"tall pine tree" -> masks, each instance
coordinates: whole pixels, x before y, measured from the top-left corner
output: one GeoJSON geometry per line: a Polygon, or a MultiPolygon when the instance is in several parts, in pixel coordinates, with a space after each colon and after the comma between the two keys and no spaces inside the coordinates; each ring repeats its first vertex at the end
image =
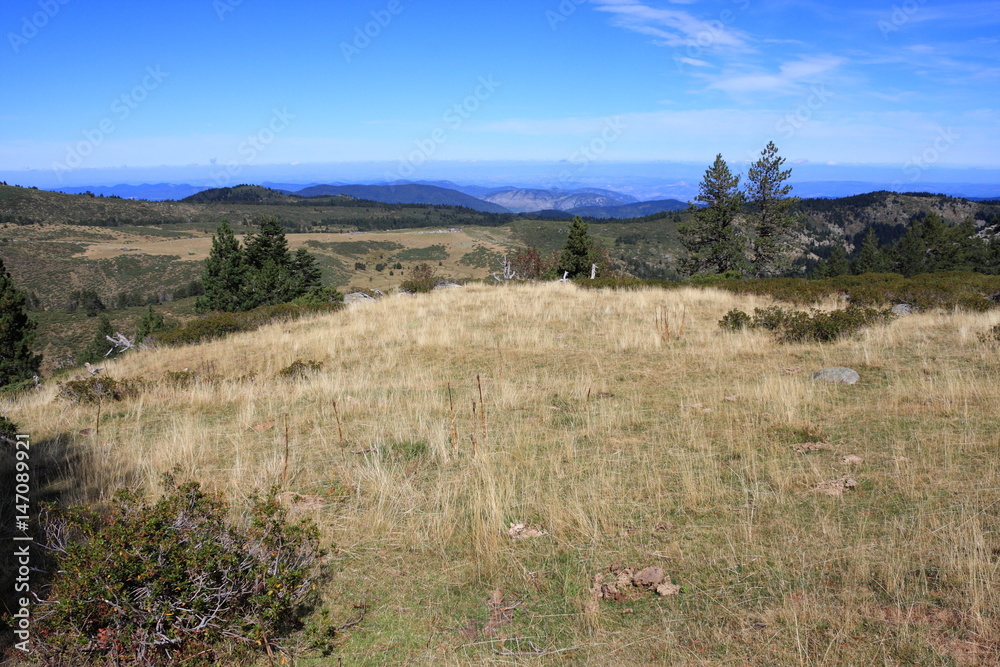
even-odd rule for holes
{"type": "Polygon", "coordinates": [[[851,264],[851,272],[856,275],[867,273],[883,273],[889,270],[889,263],[885,255],[879,246],[879,241],[873,227],[869,227],[862,241],[860,249],[851,264]]]}
{"type": "Polygon", "coordinates": [[[693,221],[679,227],[682,243],[688,253],[681,266],[688,274],[737,272],[744,274],[747,269],[745,237],[737,225],[737,220],[743,201],[739,186],[740,176],[732,174],[722,155],[718,154],[713,164],[704,174],[696,200],[707,205],[696,210],[693,221]]]}
{"type": "Polygon", "coordinates": [[[231,228],[227,222],[223,222],[213,239],[211,252],[205,263],[202,278],[205,293],[197,299],[196,307],[200,312],[213,311],[235,312],[247,309],[248,301],[246,290],[247,269],[242,249],[231,228]]]}
{"type": "Polygon", "coordinates": [[[790,266],[791,252],[791,237],[797,222],[789,210],[798,198],[788,197],[793,188],[786,183],[791,174],[791,169],[782,170],[785,159],[778,156],[778,150],[772,140],[763,150],[759,159],[750,168],[747,175],[746,194],[749,218],[753,233],[753,274],[758,277],[779,275],[790,266]]]}
{"type": "Polygon", "coordinates": [[[42,360],[42,356],[33,354],[31,350],[37,325],[35,321],[28,318],[26,310],[26,299],[24,293],[14,287],[13,280],[0,258],[0,386],[6,385],[28,379],[37,374],[42,360]]]}
{"type": "Polygon", "coordinates": [[[590,276],[592,264],[597,263],[598,258],[594,243],[589,234],[588,225],[577,215],[571,224],[568,238],[561,255],[558,266],[560,277],[566,272],[570,278],[586,277],[590,276]]]}

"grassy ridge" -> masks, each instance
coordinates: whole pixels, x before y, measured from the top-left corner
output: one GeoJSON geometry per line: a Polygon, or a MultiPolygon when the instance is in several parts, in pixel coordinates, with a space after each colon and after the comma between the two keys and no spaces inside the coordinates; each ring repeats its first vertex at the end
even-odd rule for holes
{"type": "Polygon", "coordinates": [[[364,607],[364,621],[335,635],[330,655],[311,653],[299,664],[467,663],[732,665],[994,664],[1000,655],[997,461],[1000,372],[996,348],[976,335],[997,325],[999,314],[937,311],[914,315],[832,344],[779,344],[761,332],[723,333],[716,323],[730,309],[770,305],[765,298],[710,289],[587,291],[567,284],[501,288],[473,287],[385,300],[197,346],[140,353],[107,365],[114,378],[144,381],[142,395],[104,408],[98,439],[93,432],[95,408],[65,402],[51,386],[4,407],[11,419],[31,428],[40,450],[60,459],[64,477],[51,482],[65,501],[101,502],[108,489],[127,483],[155,491],[159,473],[174,467],[237,500],[281,480],[283,467],[282,415],[288,414],[290,445],[287,488],[310,499],[294,510],[317,518],[332,549],[323,616],[313,617],[312,634],[353,621],[364,607]],[[590,593],[595,575],[617,565],[662,567],[681,592],[669,598],[630,588],[622,601],[598,600],[590,593]],[[812,371],[837,364],[856,368],[863,379],[854,387],[814,382],[812,371]],[[546,535],[516,542],[506,535],[513,522],[540,528],[546,535]],[[304,377],[281,373],[298,361],[323,363],[304,377]],[[819,442],[830,448],[800,453],[792,446],[819,442]]]}

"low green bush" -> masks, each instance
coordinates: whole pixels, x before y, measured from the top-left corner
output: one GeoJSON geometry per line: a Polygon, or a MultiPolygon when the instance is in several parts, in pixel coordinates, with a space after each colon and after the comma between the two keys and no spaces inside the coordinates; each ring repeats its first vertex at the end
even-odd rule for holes
{"type": "Polygon", "coordinates": [[[342,302],[326,302],[318,304],[297,304],[293,303],[259,307],[250,311],[233,313],[217,312],[203,316],[185,325],[155,337],[157,343],[163,345],[180,345],[201,343],[236,333],[255,330],[267,324],[278,321],[291,321],[312,313],[325,312],[334,312],[343,306],[342,302]]]}
{"type": "Polygon", "coordinates": [[[218,497],[204,492],[196,481],[177,485],[171,476],[165,476],[165,494],[152,504],[133,491],[118,491],[106,514],[80,507],[61,510],[47,505],[40,514],[40,526],[48,558],[43,567],[49,579],[34,610],[33,647],[46,664],[103,665],[248,664],[261,655],[283,650],[283,638],[298,628],[312,600],[318,560],[321,556],[317,528],[310,522],[289,523],[278,501],[276,489],[253,501],[240,521],[230,521],[228,506],[218,497]]]}
{"type": "Polygon", "coordinates": [[[852,305],[845,309],[828,312],[813,310],[808,312],[788,310],[778,307],[756,308],[752,317],[740,310],[734,308],[719,321],[719,327],[725,330],[733,331],[745,328],[762,329],[772,332],[778,341],[788,343],[813,341],[820,342],[830,342],[857,333],[861,329],[889,322],[896,317],[890,309],[877,309],[852,305]]]}
{"type": "Polygon", "coordinates": [[[91,377],[85,379],[68,381],[58,385],[58,396],[76,403],[86,403],[90,404],[108,400],[119,401],[136,397],[141,389],[141,383],[136,380],[117,380],[110,377],[91,377]]]}
{"type": "Polygon", "coordinates": [[[280,370],[278,376],[288,379],[299,379],[307,377],[322,370],[324,363],[313,360],[297,360],[288,366],[280,370]]]}
{"type": "Polygon", "coordinates": [[[721,329],[732,331],[737,331],[750,327],[752,323],[750,316],[744,312],[737,309],[732,309],[724,315],[718,324],[721,329]]]}

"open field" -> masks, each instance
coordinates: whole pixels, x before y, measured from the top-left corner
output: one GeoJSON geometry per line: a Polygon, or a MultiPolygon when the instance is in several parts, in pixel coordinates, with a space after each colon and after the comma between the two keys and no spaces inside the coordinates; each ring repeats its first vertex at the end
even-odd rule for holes
{"type": "Polygon", "coordinates": [[[53,383],[1,407],[49,457],[46,495],[64,502],[100,502],[122,484],[157,492],[159,474],[174,468],[237,501],[281,481],[284,465],[283,420],[287,414],[290,450],[286,488],[306,497],[293,511],[316,519],[331,550],[322,596],[330,620],[313,617],[312,625],[341,626],[367,607],[362,623],[336,634],[333,653],[298,655],[296,665],[363,664],[974,665],[1000,664],[1000,469],[1000,352],[976,337],[1000,321],[1000,313],[931,312],[914,315],[833,344],[778,345],[762,332],[722,333],[715,323],[731,308],[751,309],[769,302],[710,290],[608,292],[552,284],[466,288],[396,297],[203,345],[141,352],[106,365],[109,376],[146,383],[137,398],[103,406],[98,435],[95,406],[68,403],[53,383]],[[665,597],[623,584],[615,600],[595,597],[593,578],[611,567],[661,567],[679,592],[665,597]],[[812,371],[841,364],[860,371],[856,386],[815,383],[812,371]],[[296,360],[323,362],[322,370],[295,380],[278,374],[296,360]],[[520,522],[545,534],[518,541],[507,535],[520,522]],[[799,453],[794,445],[827,444],[799,453]]]}

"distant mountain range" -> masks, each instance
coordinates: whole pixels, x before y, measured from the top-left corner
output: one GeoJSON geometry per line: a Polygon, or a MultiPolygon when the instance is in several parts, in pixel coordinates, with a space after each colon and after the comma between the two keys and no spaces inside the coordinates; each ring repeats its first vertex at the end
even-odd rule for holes
{"type": "Polygon", "coordinates": [[[453,190],[430,185],[402,183],[389,185],[319,185],[303,189],[292,194],[301,197],[312,197],[342,195],[383,203],[398,204],[420,204],[462,206],[478,211],[492,213],[509,213],[510,211],[502,206],[453,190]]]}
{"type": "MultiPolygon", "coordinates": [[[[464,207],[485,213],[533,213],[540,217],[561,218],[577,215],[594,218],[637,218],[661,212],[683,210],[688,205],[679,198],[656,198],[642,202],[633,196],[612,190],[597,188],[559,189],[505,187],[491,188],[474,185],[461,185],[445,180],[441,181],[398,181],[384,185],[371,185],[336,183],[302,185],[290,183],[265,182],[261,185],[271,193],[307,197],[339,195],[389,204],[420,204],[464,207]]],[[[63,188],[56,191],[71,194],[91,192],[95,195],[154,201],[166,200],[219,201],[214,194],[201,199],[194,196],[206,192],[212,193],[220,190],[185,184],[160,183],[156,184],[102,186],[63,188]]],[[[845,196],[845,191],[854,194],[889,190],[874,183],[836,181],[815,181],[795,185],[794,194],[802,198],[836,198],[845,196]]],[[[1000,199],[1000,187],[963,185],[969,201],[987,201],[1000,199]]],[[[948,187],[942,184],[927,191],[935,193],[949,191],[948,187]]],[[[268,197],[273,195],[255,191],[252,196],[268,197]]]]}

